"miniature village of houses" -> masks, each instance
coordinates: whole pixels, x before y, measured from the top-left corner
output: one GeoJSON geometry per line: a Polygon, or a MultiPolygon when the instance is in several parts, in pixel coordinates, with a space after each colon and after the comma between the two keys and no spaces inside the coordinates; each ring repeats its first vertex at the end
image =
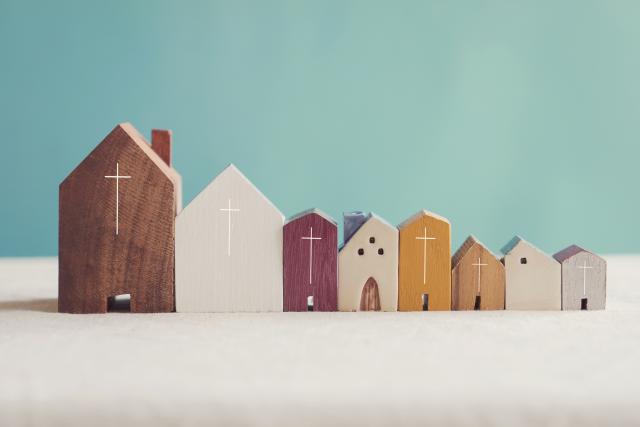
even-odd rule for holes
{"type": "Polygon", "coordinates": [[[503,248],[504,257],[500,259],[472,236],[451,256],[451,226],[447,218],[422,210],[396,227],[375,214],[356,212],[344,214],[344,244],[338,249],[337,224],[331,217],[314,208],[286,220],[282,214],[233,164],[226,168],[183,210],[181,204],[181,177],[171,165],[171,131],[152,130],[151,145],[131,124],[120,124],[83,160],[59,186],[59,311],[69,313],[103,313],[111,310],[124,295],[128,296],[127,311],[137,312],[390,311],[491,310],[604,310],[606,297],[606,263],[601,257],[574,245],[550,256],[517,236],[503,248]]]}

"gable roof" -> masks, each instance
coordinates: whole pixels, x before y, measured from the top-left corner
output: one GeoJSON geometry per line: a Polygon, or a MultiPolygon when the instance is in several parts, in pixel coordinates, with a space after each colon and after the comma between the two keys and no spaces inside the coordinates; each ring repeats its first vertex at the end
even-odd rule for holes
{"type": "Polygon", "coordinates": [[[358,234],[363,227],[367,224],[373,220],[376,220],[385,226],[389,228],[397,230],[397,227],[394,226],[380,216],[372,212],[367,215],[367,219],[352,233],[351,237],[348,241],[344,242],[340,245],[339,250],[340,251],[345,247],[352,241],[356,234],[358,234]]]}
{"type": "Polygon", "coordinates": [[[453,268],[462,260],[472,246],[476,244],[480,246],[493,256],[495,257],[495,254],[490,250],[482,243],[478,240],[472,235],[470,235],[453,255],[451,264],[453,268]]]}
{"type": "Polygon", "coordinates": [[[233,163],[230,163],[209,182],[191,201],[183,210],[183,212],[191,210],[189,208],[196,205],[199,199],[222,177],[228,174],[235,174],[241,178],[252,188],[254,192],[279,214],[284,220],[284,216],[280,210],[236,167],[233,163]]]}
{"type": "Polygon", "coordinates": [[[450,225],[450,221],[446,218],[435,213],[422,209],[414,214],[398,225],[397,229],[401,229],[413,223],[414,221],[423,216],[428,216],[432,217],[437,220],[444,222],[450,225]]]}
{"type": "Polygon", "coordinates": [[[179,185],[181,178],[177,171],[173,168],[167,165],[162,159],[151,147],[151,146],[144,137],[131,123],[126,122],[116,125],[112,130],[67,176],[63,181],[61,185],[81,167],[85,160],[93,154],[100,146],[111,138],[115,136],[115,133],[122,132],[153,162],[156,167],[172,181],[175,185],[179,185]]]}
{"type": "Polygon", "coordinates": [[[507,254],[513,250],[520,242],[524,242],[525,241],[521,237],[516,235],[506,244],[501,248],[501,252],[506,255],[507,254]]]}
{"type": "Polygon", "coordinates": [[[579,246],[575,245],[571,245],[553,255],[556,260],[561,263],[570,258],[578,254],[578,253],[585,252],[595,256],[602,259],[601,257],[594,253],[579,246]]]}
{"type": "Polygon", "coordinates": [[[285,223],[285,225],[298,219],[310,214],[316,214],[331,223],[337,226],[337,222],[330,216],[324,212],[319,209],[315,208],[310,208],[299,213],[289,218],[285,223]]]}

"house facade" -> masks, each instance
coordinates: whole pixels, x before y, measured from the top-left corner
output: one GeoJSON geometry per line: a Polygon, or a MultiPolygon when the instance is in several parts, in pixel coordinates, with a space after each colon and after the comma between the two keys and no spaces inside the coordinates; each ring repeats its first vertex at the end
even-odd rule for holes
{"type": "Polygon", "coordinates": [[[506,282],[505,299],[505,309],[510,310],[561,310],[561,268],[560,263],[550,256],[541,251],[533,245],[520,237],[516,236],[501,250],[504,254],[503,263],[505,267],[506,282]]]}
{"type": "Polygon", "coordinates": [[[229,165],[178,215],[176,226],[176,309],[180,312],[264,312],[283,311],[283,254],[282,247],[284,215],[233,165],[229,165]]]}
{"type": "Polygon", "coordinates": [[[451,227],[449,221],[445,218],[430,212],[423,210],[415,214],[399,225],[398,311],[407,311],[451,310],[451,227]]]}
{"type": "MultiPolygon", "coordinates": [[[[181,186],[180,177],[147,142],[131,124],[125,123],[117,126],[73,171],[59,186],[59,311],[70,313],[103,313],[110,309],[111,303],[121,296],[130,295],[129,306],[130,312],[169,312],[174,310],[174,238],[175,218],[181,204],[181,186]]],[[[165,138],[162,146],[166,148],[166,134],[155,132],[165,138]]]]}
{"type": "Polygon", "coordinates": [[[505,306],[505,274],[504,265],[495,257],[491,251],[474,237],[470,236],[456,252],[452,258],[452,310],[503,310],[505,306]]]}
{"type": "Polygon", "coordinates": [[[345,214],[345,242],[338,255],[338,305],[339,311],[397,311],[398,291],[398,229],[375,214],[364,215],[360,213],[355,215],[345,214]]]}
{"type": "Polygon", "coordinates": [[[333,219],[323,212],[316,209],[312,209],[298,214],[286,222],[283,229],[283,274],[284,290],[283,311],[337,311],[337,225],[333,219]]]}
{"type": "Polygon", "coordinates": [[[555,259],[561,264],[562,288],[562,310],[604,310],[606,305],[606,260],[576,245],[572,245],[554,255],[555,259]]]}

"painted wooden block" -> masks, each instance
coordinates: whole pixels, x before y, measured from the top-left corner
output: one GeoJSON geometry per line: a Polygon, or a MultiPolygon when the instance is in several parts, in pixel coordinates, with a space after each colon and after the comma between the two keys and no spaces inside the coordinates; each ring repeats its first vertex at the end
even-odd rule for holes
{"type": "MultiPolygon", "coordinates": [[[[59,194],[59,311],[71,313],[105,313],[122,295],[130,295],[128,307],[131,312],[169,312],[174,310],[174,239],[175,217],[181,206],[180,175],[162,159],[131,124],[125,123],[117,126],[73,171],[60,185],[59,194]]],[[[158,131],[153,134],[166,136],[166,132],[158,131]]],[[[170,138],[164,145],[170,145],[170,138]]]]}
{"type": "Polygon", "coordinates": [[[505,301],[505,309],[510,310],[561,310],[561,266],[555,259],[520,237],[516,236],[501,250],[504,254],[503,263],[505,267],[506,282],[505,301]]]}
{"type": "Polygon", "coordinates": [[[337,311],[337,224],[333,219],[318,209],[312,209],[301,213],[290,219],[283,228],[284,311],[337,311]]]}
{"type": "Polygon", "coordinates": [[[504,265],[481,243],[470,235],[452,258],[452,310],[503,310],[505,306],[505,274],[504,265]]]}
{"type": "Polygon", "coordinates": [[[354,213],[345,215],[345,242],[338,255],[338,305],[339,311],[396,311],[398,294],[398,229],[375,214],[354,213]]]}
{"type": "Polygon", "coordinates": [[[553,256],[561,264],[562,278],[562,310],[604,310],[606,305],[606,261],[597,255],[573,244],[553,256]]]}
{"type": "Polygon", "coordinates": [[[178,312],[266,312],[283,311],[283,215],[234,165],[230,165],[219,174],[179,215],[176,222],[176,307],[178,312]]]}
{"type": "Polygon", "coordinates": [[[451,226],[447,219],[423,209],[399,225],[399,252],[398,311],[451,310],[451,226]]]}

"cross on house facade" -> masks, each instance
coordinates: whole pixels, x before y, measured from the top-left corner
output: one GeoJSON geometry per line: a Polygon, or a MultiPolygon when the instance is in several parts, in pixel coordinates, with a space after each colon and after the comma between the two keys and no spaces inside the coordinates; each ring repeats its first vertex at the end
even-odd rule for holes
{"type": "Polygon", "coordinates": [[[308,236],[304,236],[300,239],[304,240],[308,240],[309,242],[309,285],[312,285],[312,276],[313,254],[313,244],[314,240],[322,240],[322,237],[314,237],[313,232],[313,227],[310,227],[310,235],[308,236]]]}
{"type": "Polygon", "coordinates": [[[481,283],[481,267],[489,265],[481,262],[481,259],[482,258],[478,257],[477,262],[472,264],[473,266],[477,266],[477,295],[480,295],[481,283]]]}
{"type": "Polygon", "coordinates": [[[228,207],[226,208],[220,208],[219,210],[223,212],[227,212],[228,218],[228,244],[227,251],[229,257],[231,254],[231,216],[232,212],[238,212],[241,210],[238,208],[232,208],[231,198],[229,198],[228,201],[228,207]]]}
{"type": "Polygon", "coordinates": [[[427,241],[430,240],[436,240],[436,238],[434,237],[427,236],[427,229],[428,228],[424,227],[424,231],[422,236],[418,236],[417,235],[416,240],[422,240],[423,242],[423,284],[426,284],[426,280],[427,260],[427,256],[426,252],[427,248],[427,241]]]}
{"type": "Polygon", "coordinates": [[[116,204],[115,227],[115,235],[117,236],[119,233],[119,181],[122,179],[131,179],[131,176],[121,176],[119,173],[119,164],[117,161],[116,166],[116,175],[108,175],[104,177],[107,179],[115,179],[116,185],[116,204]]]}
{"type": "Polygon", "coordinates": [[[583,296],[586,297],[586,272],[588,269],[592,269],[593,267],[587,265],[587,261],[585,260],[582,266],[578,266],[579,269],[582,269],[583,273],[583,296]]]}

